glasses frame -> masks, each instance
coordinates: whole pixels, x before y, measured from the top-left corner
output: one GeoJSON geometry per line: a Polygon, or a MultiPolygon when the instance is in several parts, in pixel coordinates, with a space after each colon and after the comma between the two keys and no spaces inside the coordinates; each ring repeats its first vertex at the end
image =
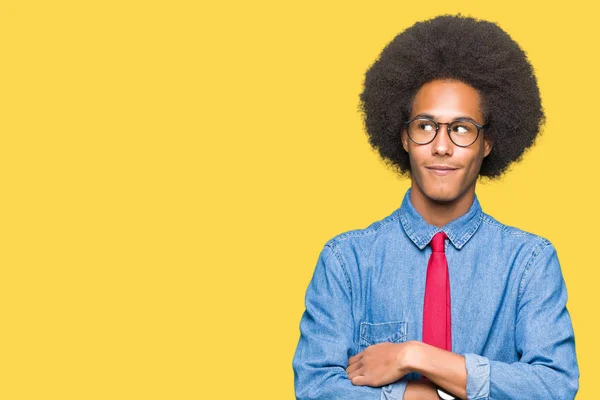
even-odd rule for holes
{"type": "Polygon", "coordinates": [[[439,123],[430,118],[422,117],[416,117],[404,123],[405,128],[407,132],[409,139],[415,143],[421,145],[425,145],[433,142],[437,136],[439,132],[440,125],[446,125],[446,130],[449,137],[453,144],[459,147],[466,147],[470,146],[476,142],[482,130],[486,129],[488,126],[488,124],[480,125],[469,119],[459,118],[450,122],[446,123],[439,123]],[[471,123],[476,126],[477,130],[477,135],[474,140],[470,144],[466,145],[462,145],[458,144],[453,140],[452,135],[450,129],[450,125],[456,122],[467,122],[471,123]],[[434,135],[430,141],[421,143],[416,141],[412,138],[410,134],[409,125],[416,120],[420,120],[432,122],[436,129],[436,130],[434,135]]]}

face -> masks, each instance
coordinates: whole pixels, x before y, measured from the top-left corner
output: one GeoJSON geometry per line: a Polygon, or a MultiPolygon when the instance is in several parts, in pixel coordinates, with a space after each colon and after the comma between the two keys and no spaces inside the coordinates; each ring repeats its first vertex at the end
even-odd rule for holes
{"type": "MultiPolygon", "coordinates": [[[[419,197],[438,202],[456,202],[467,196],[473,196],[478,175],[483,159],[491,152],[491,143],[483,137],[483,130],[473,145],[466,147],[456,146],[450,139],[445,124],[439,126],[439,131],[434,140],[428,144],[420,145],[410,140],[405,128],[402,133],[402,145],[409,155],[411,166],[412,188],[419,197]]],[[[480,108],[480,99],[478,91],[472,87],[459,81],[449,80],[434,80],[422,86],[417,93],[413,102],[411,117],[426,116],[439,123],[451,122],[458,118],[467,118],[480,125],[485,124],[480,108]]]]}

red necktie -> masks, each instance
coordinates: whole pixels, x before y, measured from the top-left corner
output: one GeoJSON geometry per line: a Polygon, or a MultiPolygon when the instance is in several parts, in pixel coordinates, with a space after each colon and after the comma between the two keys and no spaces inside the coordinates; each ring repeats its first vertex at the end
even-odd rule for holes
{"type": "Polygon", "coordinates": [[[432,239],[431,243],[432,253],[428,263],[423,314],[423,327],[422,342],[450,351],[452,350],[451,329],[450,288],[447,260],[444,251],[445,240],[447,237],[444,232],[439,232],[432,239]]]}

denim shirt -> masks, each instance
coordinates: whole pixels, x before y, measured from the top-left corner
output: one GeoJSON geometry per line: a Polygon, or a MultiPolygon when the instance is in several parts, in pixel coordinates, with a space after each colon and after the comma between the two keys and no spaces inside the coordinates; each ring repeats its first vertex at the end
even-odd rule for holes
{"type": "Polygon", "coordinates": [[[476,196],[468,212],[441,228],[426,223],[411,203],[409,188],[400,207],[390,215],[366,227],[337,235],[327,242],[321,252],[305,298],[306,309],[300,323],[300,337],[293,361],[296,395],[297,399],[402,399],[408,381],[421,376],[413,372],[393,383],[380,388],[352,385],[345,372],[349,358],[371,345],[383,342],[398,343],[422,339],[422,317],[427,265],[431,253],[430,240],[439,230],[447,233],[445,251],[448,263],[451,295],[452,351],[465,356],[467,377],[467,399],[573,399],[578,389],[579,374],[571,319],[566,307],[567,293],[556,251],[549,241],[539,236],[502,224],[483,212],[476,196]]]}

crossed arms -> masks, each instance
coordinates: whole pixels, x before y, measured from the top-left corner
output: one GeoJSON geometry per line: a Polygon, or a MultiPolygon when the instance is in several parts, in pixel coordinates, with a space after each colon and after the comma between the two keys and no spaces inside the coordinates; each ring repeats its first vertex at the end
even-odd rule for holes
{"type": "Polygon", "coordinates": [[[382,343],[371,346],[354,355],[355,348],[352,315],[352,291],[348,277],[333,249],[325,246],[320,256],[306,296],[306,309],[300,325],[301,335],[293,362],[297,399],[436,399],[433,383],[464,399],[573,399],[578,389],[579,373],[575,357],[574,340],[570,318],[566,309],[566,290],[554,248],[550,245],[544,248],[524,276],[515,327],[516,345],[521,358],[519,362],[509,363],[493,360],[474,353],[457,354],[438,349],[416,341],[401,343],[382,343]],[[428,377],[429,382],[408,379],[412,371],[428,377]]]}

